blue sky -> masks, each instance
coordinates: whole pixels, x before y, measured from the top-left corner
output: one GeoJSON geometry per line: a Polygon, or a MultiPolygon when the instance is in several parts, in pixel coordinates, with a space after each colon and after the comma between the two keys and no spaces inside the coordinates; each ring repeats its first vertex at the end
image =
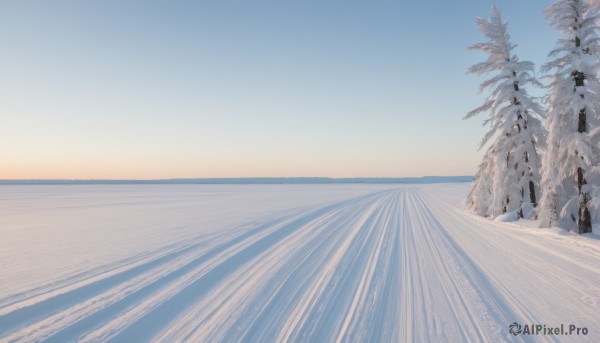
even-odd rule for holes
{"type": "MultiPolygon", "coordinates": [[[[0,178],[135,178],[295,176],[368,177],[474,174],[482,155],[476,150],[484,131],[480,118],[464,122],[462,116],[485,99],[477,90],[481,79],[464,73],[468,66],[486,57],[465,48],[484,39],[475,24],[475,16],[487,17],[493,1],[244,1],[4,1],[0,2],[0,40],[3,45],[0,57],[0,157],[4,166],[0,171],[0,178]]],[[[519,56],[541,65],[558,36],[543,19],[543,11],[552,1],[501,1],[496,2],[509,22],[509,28],[519,56]]]]}

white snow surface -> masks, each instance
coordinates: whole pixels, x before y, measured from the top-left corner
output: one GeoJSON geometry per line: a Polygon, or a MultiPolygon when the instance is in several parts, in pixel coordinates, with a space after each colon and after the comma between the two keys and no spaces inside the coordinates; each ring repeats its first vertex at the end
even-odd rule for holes
{"type": "Polygon", "coordinates": [[[437,184],[433,185],[138,185],[0,186],[0,342],[136,341],[245,342],[297,341],[316,342],[392,342],[409,341],[454,342],[485,341],[563,341],[565,336],[510,336],[508,329],[510,323],[583,326],[590,330],[587,336],[567,337],[573,341],[600,342],[600,239],[592,233],[581,236],[554,229],[538,229],[530,222],[499,223],[465,213],[463,201],[471,184],[437,184]]]}

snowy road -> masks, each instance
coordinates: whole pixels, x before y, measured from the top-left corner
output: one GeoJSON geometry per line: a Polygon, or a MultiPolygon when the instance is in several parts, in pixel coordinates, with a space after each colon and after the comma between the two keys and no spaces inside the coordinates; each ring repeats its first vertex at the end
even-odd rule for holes
{"type": "MultiPolygon", "coordinates": [[[[0,341],[106,341],[125,342],[154,340],[165,342],[188,341],[198,342],[235,341],[260,342],[281,341],[340,342],[353,341],[393,342],[406,341],[529,341],[531,337],[509,335],[508,325],[514,322],[554,325],[573,324],[589,328],[588,336],[568,337],[578,341],[600,341],[600,239],[584,237],[487,221],[464,213],[457,201],[466,189],[465,185],[427,186],[396,186],[311,207],[306,206],[267,215],[260,220],[180,241],[104,269],[33,291],[6,293],[0,300],[0,341]]],[[[561,341],[565,337],[539,336],[535,340],[561,341]]]]}

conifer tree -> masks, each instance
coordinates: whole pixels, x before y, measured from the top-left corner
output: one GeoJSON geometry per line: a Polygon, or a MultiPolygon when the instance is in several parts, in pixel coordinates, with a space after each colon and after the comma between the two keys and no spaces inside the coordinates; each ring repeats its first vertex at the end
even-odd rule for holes
{"type": "Polygon", "coordinates": [[[538,142],[542,141],[544,133],[540,120],[544,111],[528,93],[525,87],[532,84],[542,86],[533,75],[534,64],[528,61],[520,61],[513,51],[516,46],[511,43],[507,30],[507,21],[502,21],[500,11],[493,5],[490,20],[478,18],[477,23],[483,34],[488,38],[487,42],[472,45],[469,49],[488,53],[487,61],[471,66],[467,72],[478,75],[491,74],[491,78],[481,84],[480,91],[490,89],[490,94],[483,105],[465,115],[465,120],[481,113],[487,113],[488,117],[483,124],[489,126],[489,130],[481,141],[480,148],[493,140],[475,177],[473,188],[467,199],[467,206],[479,214],[494,217],[507,212],[516,212],[520,218],[530,218],[535,216],[534,208],[538,203],[540,178],[539,174],[540,164],[537,150],[538,142]]]}
{"type": "Polygon", "coordinates": [[[548,72],[553,71],[546,125],[548,132],[548,148],[544,156],[542,176],[542,183],[545,193],[541,203],[541,217],[543,226],[559,226],[583,233],[592,232],[592,223],[598,219],[598,197],[600,150],[600,118],[596,109],[600,101],[600,83],[597,77],[599,64],[598,25],[598,18],[591,9],[589,2],[581,0],[560,0],[547,9],[546,15],[552,26],[564,34],[564,38],[558,40],[556,47],[549,55],[553,59],[543,67],[543,71],[548,72]]]}

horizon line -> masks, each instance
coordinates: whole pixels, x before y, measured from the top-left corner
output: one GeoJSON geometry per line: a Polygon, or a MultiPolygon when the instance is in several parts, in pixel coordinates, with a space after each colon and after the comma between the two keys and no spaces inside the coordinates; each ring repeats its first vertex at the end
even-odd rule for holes
{"type": "Polygon", "coordinates": [[[468,175],[458,175],[456,176],[431,176],[409,177],[348,177],[344,178],[322,177],[238,177],[216,178],[176,178],[154,179],[0,179],[0,185],[45,184],[279,184],[283,183],[292,184],[316,184],[339,183],[431,183],[454,182],[471,182],[474,176],[468,175]]]}

